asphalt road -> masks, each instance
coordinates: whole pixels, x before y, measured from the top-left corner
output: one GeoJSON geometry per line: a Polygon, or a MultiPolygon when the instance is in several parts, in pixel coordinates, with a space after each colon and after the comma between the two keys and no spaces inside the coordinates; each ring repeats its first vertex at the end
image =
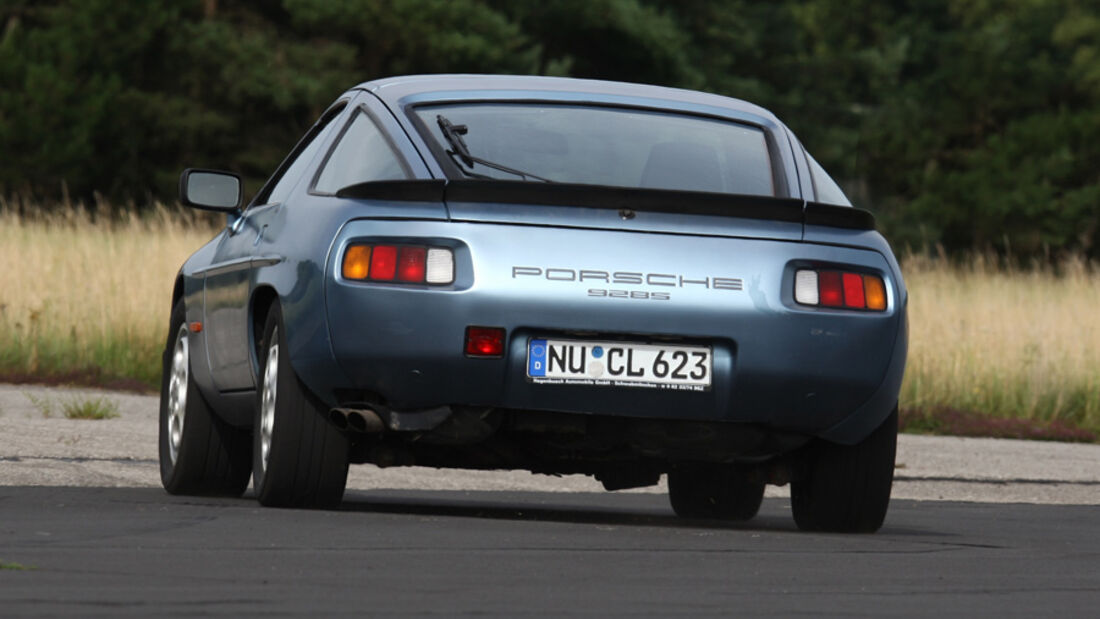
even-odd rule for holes
{"type": "MultiPolygon", "coordinates": [[[[0,385],[0,486],[160,487],[157,459],[157,397],[151,396],[21,385],[0,385]],[[66,404],[86,402],[101,398],[117,410],[119,417],[98,421],[66,419],[62,411],[66,404]]],[[[903,499],[1052,504],[1100,504],[1100,445],[908,435],[900,435],[893,497],[903,499]]],[[[413,467],[385,469],[365,465],[352,467],[347,487],[360,490],[387,489],[461,490],[553,492],[602,492],[601,484],[585,476],[549,477],[520,472],[443,471],[413,467]]],[[[662,485],[627,492],[666,494],[668,486],[662,485]]],[[[787,488],[769,487],[767,497],[787,498],[787,488]]]]}
{"type": "Polygon", "coordinates": [[[618,493],[593,492],[599,485],[586,477],[353,467],[342,509],[328,512],[263,509],[252,499],[173,498],[160,489],[156,465],[155,397],[0,385],[0,617],[43,616],[195,615],[560,616],[906,615],[1097,616],[1100,597],[1100,446],[901,435],[894,498],[884,528],[875,535],[809,534],[795,530],[785,489],[770,488],[759,517],[744,525],[676,519],[661,487],[618,493]],[[65,402],[102,396],[117,405],[120,417],[101,421],[69,420],[59,413],[65,402]]]}
{"type": "Polygon", "coordinates": [[[613,494],[417,491],[352,491],[338,512],[261,509],[252,500],[180,499],[151,488],[44,488],[0,487],[4,560],[36,569],[0,571],[0,611],[5,616],[237,615],[514,616],[701,616],[884,615],[1095,616],[1100,594],[1100,530],[1095,507],[896,501],[881,532],[862,536],[810,534],[795,531],[786,499],[766,499],[761,515],[745,526],[674,519],[662,497],[652,494],[613,494]]]}

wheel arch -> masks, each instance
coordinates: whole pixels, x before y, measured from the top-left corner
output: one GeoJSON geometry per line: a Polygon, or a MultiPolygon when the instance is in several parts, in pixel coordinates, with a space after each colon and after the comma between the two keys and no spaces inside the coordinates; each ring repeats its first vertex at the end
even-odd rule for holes
{"type": "Polygon", "coordinates": [[[288,360],[298,377],[314,395],[331,405],[335,405],[337,401],[334,390],[348,382],[333,353],[325,297],[325,261],[330,250],[330,242],[311,260],[284,259],[256,271],[249,299],[247,323],[250,363],[256,380],[255,387],[260,388],[260,362],[264,328],[272,307],[279,303],[285,323],[289,355],[288,360]]]}
{"type": "Polygon", "coordinates": [[[250,303],[249,338],[251,354],[251,360],[254,376],[259,376],[259,360],[261,356],[260,346],[263,338],[263,332],[269,312],[275,303],[279,302],[279,296],[276,290],[268,284],[256,288],[253,292],[250,303]]]}
{"type": "Polygon", "coordinates": [[[184,278],[182,272],[179,272],[176,277],[173,287],[170,307],[174,308],[179,301],[184,297],[185,289],[184,278]]]}

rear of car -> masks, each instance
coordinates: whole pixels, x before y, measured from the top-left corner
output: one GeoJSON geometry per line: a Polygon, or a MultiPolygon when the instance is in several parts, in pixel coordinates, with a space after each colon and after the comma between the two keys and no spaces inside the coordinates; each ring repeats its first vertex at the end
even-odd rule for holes
{"type": "MultiPolygon", "coordinates": [[[[227,293],[214,296],[224,308],[249,316],[247,332],[228,333],[221,341],[253,342],[253,363],[240,351],[222,366],[244,370],[237,379],[199,366],[196,379],[212,401],[228,402],[227,387],[255,391],[253,482],[264,504],[322,506],[340,501],[348,462],[588,474],[612,490],[655,484],[667,474],[672,506],[680,516],[745,520],[757,513],[766,483],[791,484],[794,516],[800,528],[870,532],[881,526],[889,501],[896,439],[897,401],[907,348],[906,291],[896,262],[869,213],[852,208],[841,191],[780,121],[762,108],[737,100],[696,92],[598,81],[496,76],[421,76],[368,82],[347,93],[328,116],[333,129],[311,131],[309,158],[294,154],[283,167],[301,176],[284,204],[251,207],[255,255],[196,271],[220,276],[242,264],[250,270],[246,307],[232,306],[227,293]]],[[[187,357],[176,356],[171,389],[185,395],[187,357]]]]}
{"type": "Polygon", "coordinates": [[[339,389],[336,422],[352,429],[367,427],[358,414],[378,415],[389,432],[363,438],[356,453],[365,461],[592,474],[612,489],[654,484],[660,475],[686,469],[695,477],[733,469],[749,479],[779,481],[801,477],[804,459],[817,442],[857,445],[893,415],[906,353],[905,290],[895,262],[869,215],[846,206],[816,204],[801,193],[793,145],[784,126],[758,107],[723,110],[695,103],[675,106],[573,93],[449,92],[383,97],[448,179],[404,194],[368,179],[337,194],[360,202],[361,216],[343,226],[329,256],[325,295],[334,354],[350,382],[339,389]],[[414,221],[371,216],[372,206],[405,200],[443,204],[446,221],[414,221]],[[423,261],[406,281],[402,265],[423,261]],[[428,278],[432,255],[440,271],[428,278]]]}
{"type": "MultiPolygon", "coordinates": [[[[597,228],[574,211],[596,208],[495,202],[458,204],[467,219],[435,223],[365,219],[350,221],[339,233],[329,265],[326,304],[334,351],[353,388],[368,391],[398,411],[458,404],[648,418],[759,423],[778,429],[819,435],[846,420],[877,393],[904,344],[898,280],[888,259],[878,251],[752,236],[757,221],[679,214],[708,232],[692,233],[645,229],[652,213],[636,212],[628,230],[614,221],[597,228]],[[450,251],[453,273],[437,284],[402,282],[388,271],[376,276],[370,267],[349,278],[344,267],[351,253],[362,248],[399,255],[409,248],[450,251]],[[471,348],[470,333],[496,333],[497,343],[484,351],[471,348]],[[512,221],[491,221],[494,209],[504,210],[512,221]],[[539,219],[577,225],[535,224],[539,219]]],[[[561,188],[524,183],[511,198],[550,201],[561,188]]],[[[600,204],[599,189],[579,189],[591,206],[600,204]]],[[[668,196],[670,206],[681,206],[697,196],[668,196]]],[[[607,219],[622,220],[614,208],[605,208],[607,219]]],[[[800,233],[801,222],[790,222],[791,233],[800,233]]],[[[454,181],[449,190],[459,192],[464,182],[454,181]]],[[[488,190],[476,182],[472,193],[488,190]]]]}

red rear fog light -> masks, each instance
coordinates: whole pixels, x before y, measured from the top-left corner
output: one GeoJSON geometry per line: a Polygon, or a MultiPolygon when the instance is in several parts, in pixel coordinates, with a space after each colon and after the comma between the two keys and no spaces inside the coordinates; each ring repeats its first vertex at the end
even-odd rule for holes
{"type": "Polygon", "coordinates": [[[502,357],[504,353],[505,339],[505,330],[501,328],[471,326],[466,328],[465,349],[466,355],[473,357],[502,357]]]}

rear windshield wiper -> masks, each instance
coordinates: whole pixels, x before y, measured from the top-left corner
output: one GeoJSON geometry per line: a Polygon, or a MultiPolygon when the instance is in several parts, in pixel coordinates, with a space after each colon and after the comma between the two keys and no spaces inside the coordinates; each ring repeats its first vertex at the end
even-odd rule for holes
{"type": "Polygon", "coordinates": [[[447,153],[455,162],[461,172],[466,175],[474,178],[491,179],[488,175],[472,172],[475,163],[490,168],[527,179],[534,179],[549,183],[555,182],[550,179],[516,169],[472,155],[462,136],[468,134],[468,127],[464,125],[455,125],[442,115],[437,115],[437,123],[451,148],[447,153]]]}

